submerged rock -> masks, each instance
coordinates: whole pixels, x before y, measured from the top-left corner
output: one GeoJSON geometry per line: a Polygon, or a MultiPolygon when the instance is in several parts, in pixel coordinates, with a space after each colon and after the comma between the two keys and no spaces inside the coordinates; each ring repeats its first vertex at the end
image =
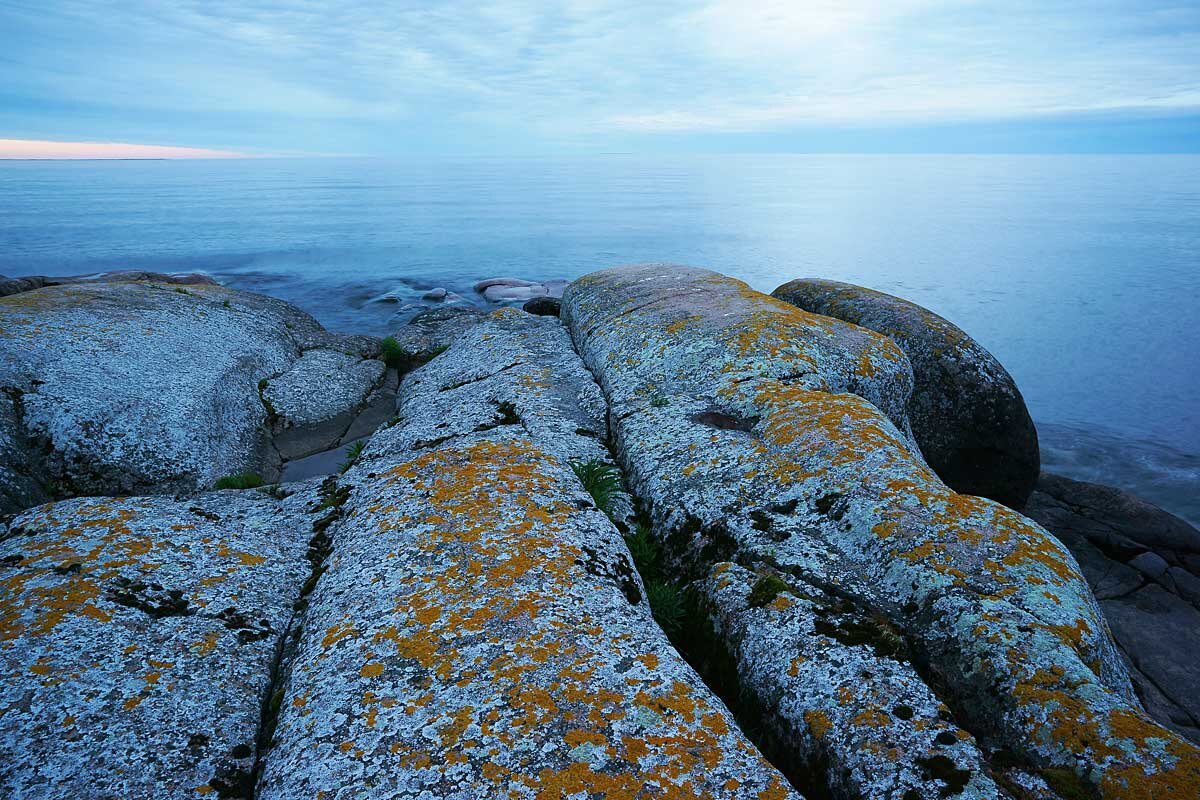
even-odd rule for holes
{"type": "Polygon", "coordinates": [[[16,517],[0,549],[0,796],[48,798],[249,796],[267,691],[309,564],[305,557],[310,532],[305,504],[315,497],[311,490],[280,501],[257,491],[211,493],[184,502],[158,497],[71,500],[42,506],[16,517]]]}
{"type": "Polygon", "coordinates": [[[330,531],[334,549],[310,599],[257,794],[262,799],[310,797],[323,791],[366,792],[377,798],[703,797],[785,799],[795,796],[741,735],[729,714],[671,648],[652,620],[620,533],[592,502],[567,464],[572,459],[604,457],[595,433],[603,428],[603,401],[558,322],[511,311],[501,312],[462,337],[445,356],[414,372],[403,386],[400,420],[376,434],[353,468],[338,481],[339,511],[330,531]]]}
{"type": "MultiPolygon", "coordinates": [[[[0,298],[0,391],[19,398],[19,432],[37,453],[43,481],[57,495],[189,492],[208,487],[224,475],[254,471],[269,480],[278,473],[279,457],[271,441],[259,384],[289,372],[306,351],[325,349],[361,355],[370,348],[369,337],[350,337],[326,332],[309,315],[282,301],[212,285],[164,286],[156,283],[85,281],[68,285],[50,286],[0,298]]],[[[345,395],[340,399],[352,410],[361,398],[345,395]]],[[[331,398],[317,398],[330,410],[331,398]]]]}
{"type": "Polygon", "coordinates": [[[1071,550],[1096,595],[1115,638],[1131,668],[1135,689],[1149,712],[1162,723],[1200,744],[1200,673],[1195,664],[1200,641],[1200,532],[1188,523],[1120,489],[1044,473],[1024,512],[1048,529],[1071,550]]]}
{"type": "Polygon", "coordinates": [[[987,497],[1020,510],[1038,478],[1039,462],[1037,434],[1022,397],[1010,375],[990,353],[954,324],[914,303],[876,291],[836,281],[807,279],[788,282],[774,291],[773,295],[806,311],[840,319],[875,331],[893,339],[907,355],[914,372],[913,390],[907,413],[923,455],[939,477],[957,492],[987,497]]]}
{"type": "MultiPolygon", "coordinates": [[[[1200,784],[1200,750],[1147,718],[1134,697],[1130,680],[1090,591],[1070,553],[1035,523],[992,501],[953,492],[923,463],[907,435],[908,362],[890,339],[829,317],[814,315],[752,291],[744,283],[709,272],[659,264],[600,271],[574,282],[563,297],[563,314],[582,356],[596,375],[610,404],[617,450],[634,494],[643,502],[681,577],[701,577],[720,559],[791,575],[851,602],[859,614],[882,617],[905,640],[928,685],[986,748],[1008,750],[1060,790],[1095,792],[1106,798],[1192,796],[1200,784]]],[[[951,773],[932,777],[926,791],[953,794],[951,773]]],[[[847,670],[841,680],[860,680],[847,670]]]]}

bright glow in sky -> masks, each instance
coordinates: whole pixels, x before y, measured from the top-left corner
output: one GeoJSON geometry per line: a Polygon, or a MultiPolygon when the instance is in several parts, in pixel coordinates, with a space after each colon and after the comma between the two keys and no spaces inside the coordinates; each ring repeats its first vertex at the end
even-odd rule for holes
{"type": "Polygon", "coordinates": [[[1192,0],[671,0],[531,0],[398,2],[299,0],[0,0],[0,136],[29,140],[149,142],[243,152],[394,154],[421,152],[505,153],[712,150],[1200,149],[1200,4],[1192,0]]]}

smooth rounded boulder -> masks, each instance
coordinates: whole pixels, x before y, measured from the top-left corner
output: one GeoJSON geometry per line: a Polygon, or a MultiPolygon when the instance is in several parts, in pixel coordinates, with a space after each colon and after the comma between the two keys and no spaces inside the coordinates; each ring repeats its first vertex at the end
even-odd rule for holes
{"type": "Polygon", "coordinates": [[[820,279],[799,279],[781,285],[772,295],[808,312],[843,320],[890,337],[904,352],[913,366],[914,384],[907,415],[924,457],[942,480],[957,492],[986,497],[1017,509],[1022,508],[1037,481],[1040,463],[1037,433],[1021,394],[1011,376],[994,356],[959,328],[938,315],[906,300],[852,284],[820,279]]]}

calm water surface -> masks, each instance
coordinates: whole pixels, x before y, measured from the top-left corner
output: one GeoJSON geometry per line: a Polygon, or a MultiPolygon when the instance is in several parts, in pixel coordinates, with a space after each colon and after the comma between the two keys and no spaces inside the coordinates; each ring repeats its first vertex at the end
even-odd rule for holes
{"type": "Polygon", "coordinates": [[[419,299],[421,289],[442,285],[471,298],[470,284],[483,276],[573,277],[613,263],[659,260],[705,266],[740,277],[765,292],[794,277],[817,276],[850,281],[907,297],[958,323],[993,352],[1014,375],[1039,426],[1046,466],[1073,476],[1126,486],[1197,522],[1200,515],[1200,156],[773,156],[653,157],[614,156],[572,160],[268,160],[225,162],[0,162],[0,274],[78,274],[116,268],[208,271],[226,283],[291,299],[334,329],[386,332],[406,303],[378,302],[384,293],[419,299]]]}

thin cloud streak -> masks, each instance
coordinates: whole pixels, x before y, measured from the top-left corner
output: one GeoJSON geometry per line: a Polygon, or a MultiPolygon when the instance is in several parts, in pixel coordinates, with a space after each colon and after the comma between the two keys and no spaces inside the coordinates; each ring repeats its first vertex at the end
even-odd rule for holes
{"type": "Polygon", "coordinates": [[[15,159],[66,160],[95,159],[215,159],[246,158],[246,154],[233,151],[170,146],[100,142],[63,142],[9,139],[0,139],[0,159],[11,160],[15,159]]]}

